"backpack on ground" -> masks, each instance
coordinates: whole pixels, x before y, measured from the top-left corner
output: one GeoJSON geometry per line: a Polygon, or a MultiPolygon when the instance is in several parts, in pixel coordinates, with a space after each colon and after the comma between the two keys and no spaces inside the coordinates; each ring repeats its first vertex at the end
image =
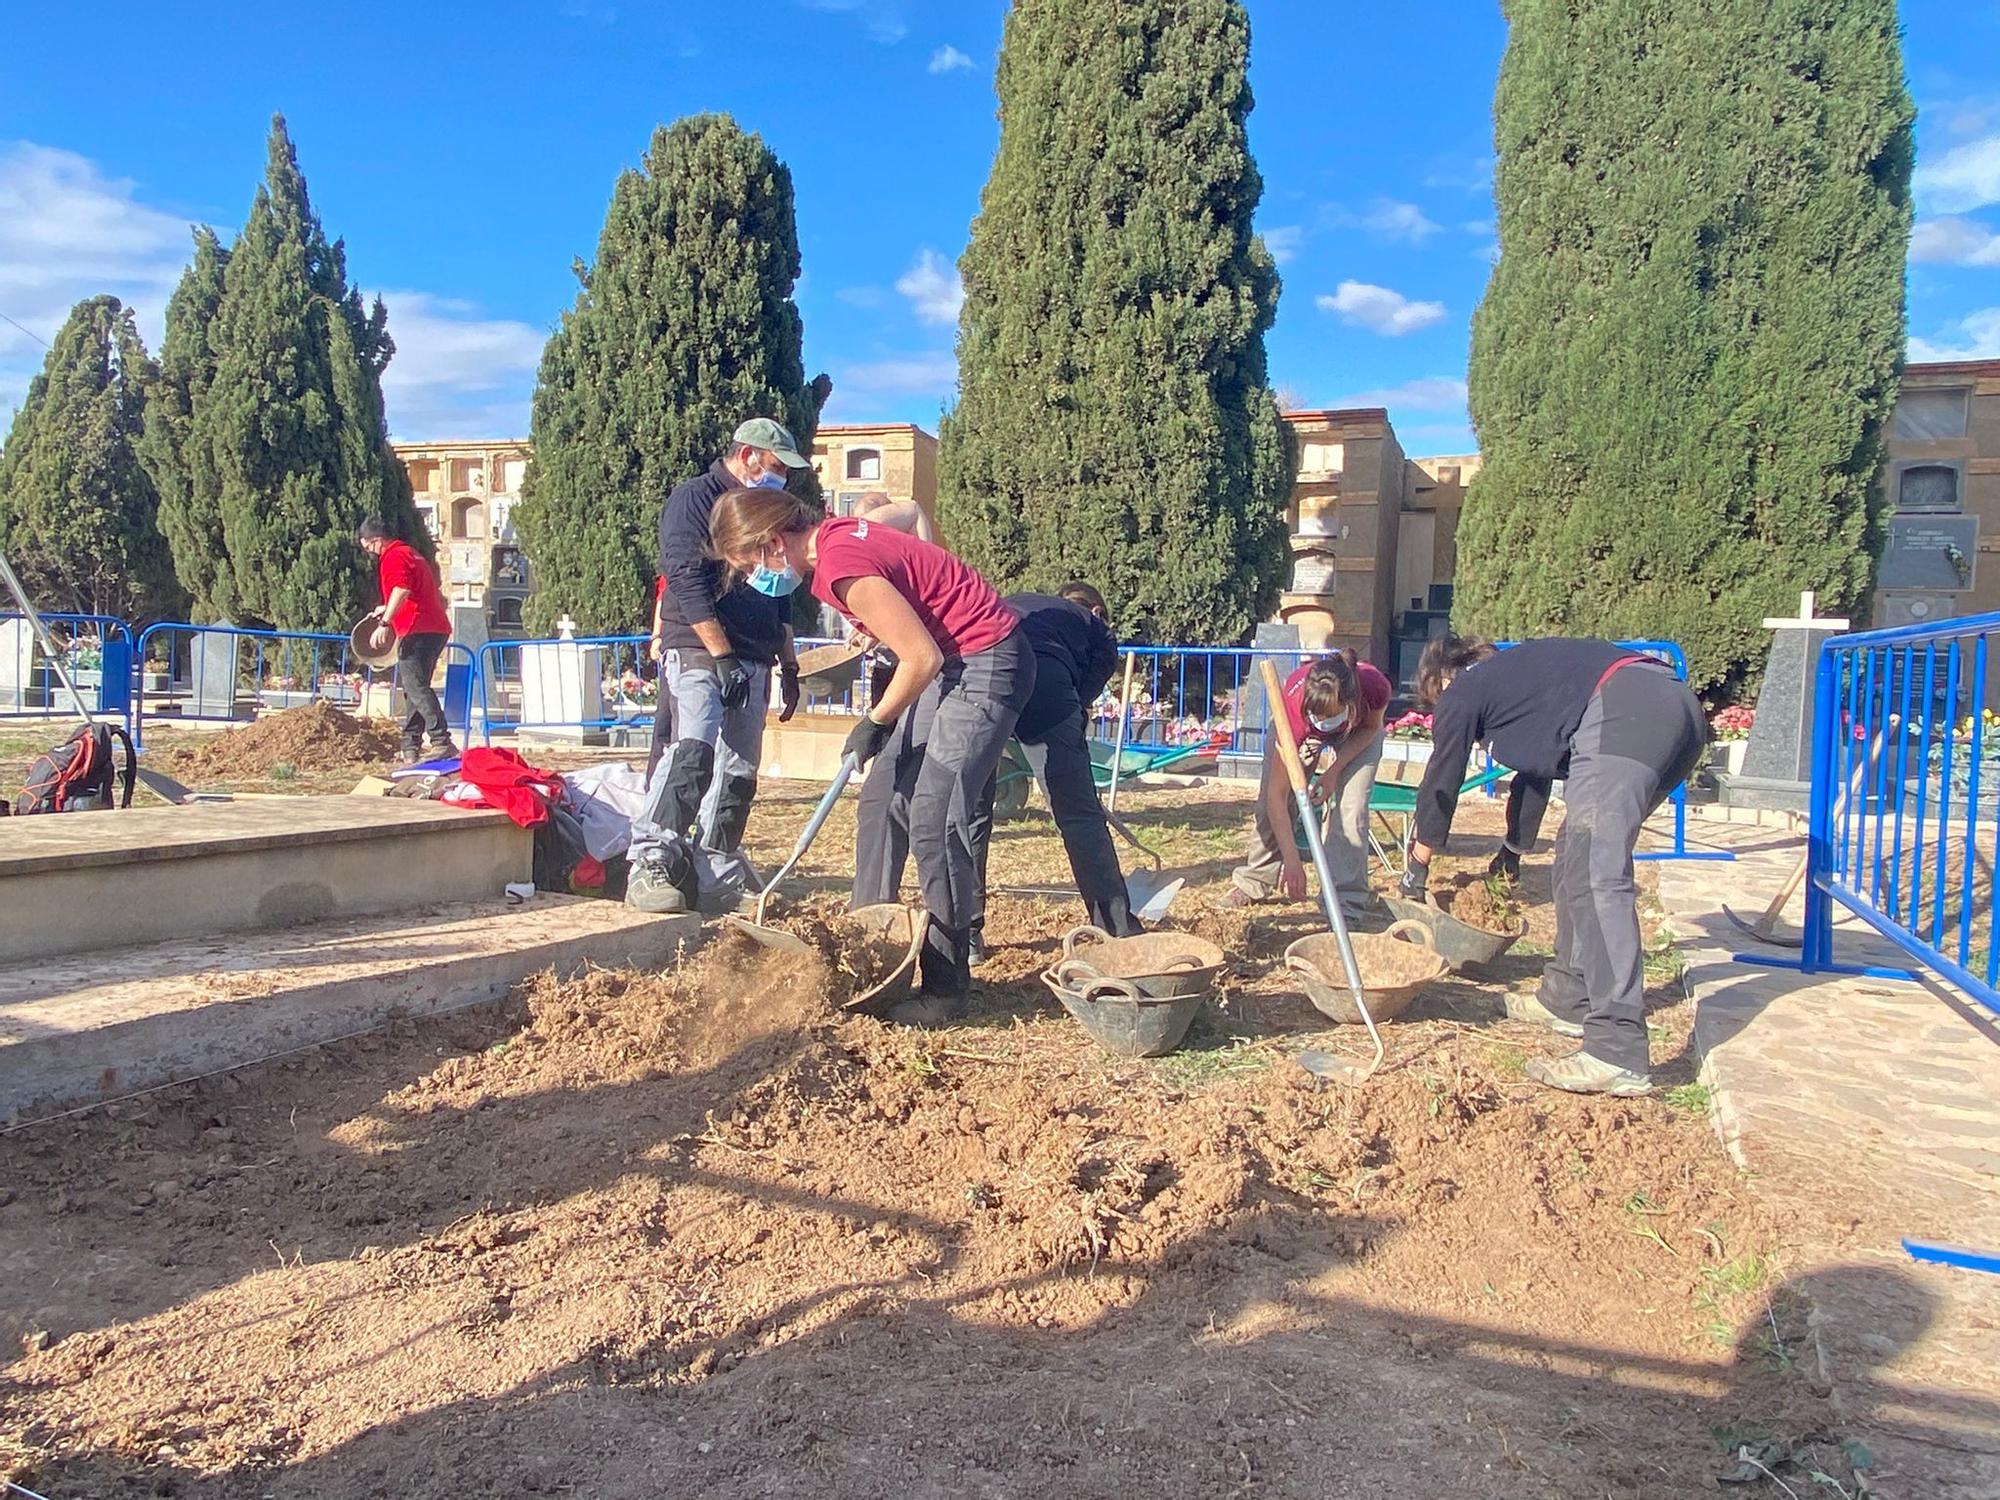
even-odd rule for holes
{"type": "Polygon", "coordinates": [[[129,808],[134,794],[136,759],[132,741],[121,727],[93,724],[78,729],[68,740],[34,760],[12,812],[16,815],[129,808]],[[123,744],[122,797],[114,801],[114,738],[123,744]]]}

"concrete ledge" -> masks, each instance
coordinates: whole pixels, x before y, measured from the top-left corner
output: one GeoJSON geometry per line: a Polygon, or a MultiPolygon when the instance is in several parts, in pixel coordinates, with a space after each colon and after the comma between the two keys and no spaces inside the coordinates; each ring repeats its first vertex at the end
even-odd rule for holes
{"type": "Polygon", "coordinates": [[[0,820],[0,962],[164,942],[187,934],[240,932],[497,897],[508,882],[528,880],[532,870],[533,835],[497,812],[386,798],[304,797],[0,820]]]}
{"type": "Polygon", "coordinates": [[[498,999],[527,976],[550,967],[567,974],[592,965],[659,967],[699,945],[704,933],[699,916],[646,916],[619,903],[540,894],[516,908],[498,902],[449,904],[420,913],[332,922],[295,930],[153,944],[106,955],[79,955],[40,963],[27,973],[0,976],[0,1118],[25,1117],[254,1062],[288,1050],[374,1027],[398,1016],[423,1017],[498,999]]]}

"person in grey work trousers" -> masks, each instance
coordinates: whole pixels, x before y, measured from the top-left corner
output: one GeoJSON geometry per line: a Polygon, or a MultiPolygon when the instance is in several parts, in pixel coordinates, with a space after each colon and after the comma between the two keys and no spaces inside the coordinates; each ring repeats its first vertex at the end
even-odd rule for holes
{"type": "Polygon", "coordinates": [[[779,669],[783,721],[793,717],[801,689],[786,601],[729,580],[724,566],[709,555],[709,518],[717,497],[736,488],[784,488],[788,470],[807,466],[795,440],[780,423],[760,416],[737,427],[728,453],[668,495],[659,527],[661,591],[655,616],[662,704],[655,735],[672,737],[649,774],[644,809],[633,821],[627,902],[651,914],[695,908],[701,895],[695,844],[715,854],[733,856],[741,843],[755,791],[773,665],[779,669]]]}
{"type": "Polygon", "coordinates": [[[1554,855],[1555,950],[1536,993],[1516,992],[1506,997],[1506,1014],[1581,1040],[1580,1050],[1563,1058],[1529,1060],[1526,1073],[1537,1082],[1574,1092],[1638,1096],[1652,1089],[1644,1011],[1643,951],[1632,860],[1642,825],[1701,760],[1710,731],[1698,700],[1664,663],[1605,641],[1559,638],[1528,641],[1502,651],[1480,640],[1445,635],[1428,643],[1418,669],[1418,700],[1433,709],[1433,754],[1418,794],[1415,839],[1401,889],[1406,899],[1424,900],[1433,850],[1444,847],[1473,745],[1487,743],[1495,760],[1513,770],[1505,839],[1488,872],[1513,880],[1536,837],[1556,779],[1564,780],[1565,815],[1554,855]]]}

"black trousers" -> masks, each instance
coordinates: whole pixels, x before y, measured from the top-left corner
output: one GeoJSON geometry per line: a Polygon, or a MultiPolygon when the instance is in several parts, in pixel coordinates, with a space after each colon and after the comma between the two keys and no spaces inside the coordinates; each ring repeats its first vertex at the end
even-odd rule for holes
{"type": "Polygon", "coordinates": [[[445,633],[427,633],[406,634],[399,642],[396,678],[410,710],[402,729],[403,749],[414,757],[423,747],[426,740],[432,749],[444,749],[452,743],[443,708],[431,682],[435,669],[449,638],[445,633]]]}

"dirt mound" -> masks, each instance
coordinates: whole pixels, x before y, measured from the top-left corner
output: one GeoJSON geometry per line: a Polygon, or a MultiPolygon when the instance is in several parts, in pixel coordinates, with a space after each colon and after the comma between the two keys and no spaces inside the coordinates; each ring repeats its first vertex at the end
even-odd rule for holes
{"type": "Polygon", "coordinates": [[[326,771],[399,761],[400,740],[396,728],[386,720],[360,720],[321,699],[269,716],[243,727],[220,733],[196,747],[176,749],[166,757],[172,772],[210,779],[268,778],[278,766],[290,766],[295,771],[326,771]]]}

